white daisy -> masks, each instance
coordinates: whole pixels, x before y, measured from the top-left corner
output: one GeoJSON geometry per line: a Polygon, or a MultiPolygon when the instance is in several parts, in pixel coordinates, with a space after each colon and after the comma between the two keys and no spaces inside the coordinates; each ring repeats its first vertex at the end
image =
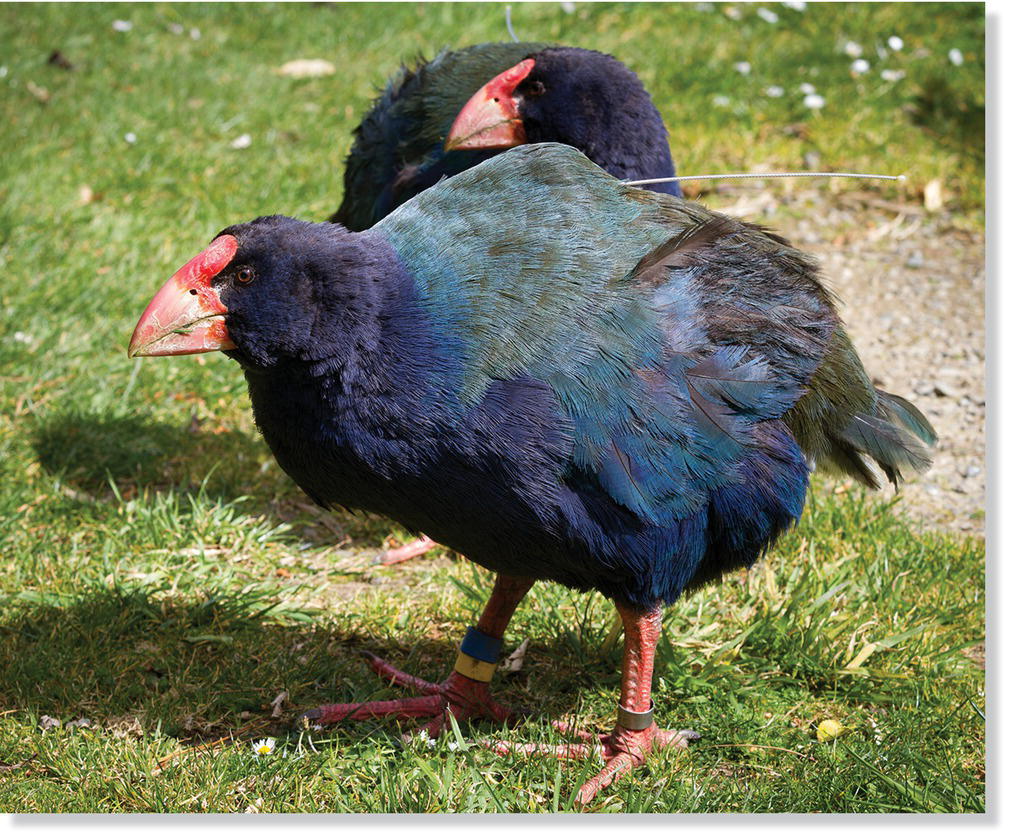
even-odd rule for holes
{"type": "Polygon", "coordinates": [[[252,744],[253,751],[256,756],[266,756],[270,755],[274,752],[276,744],[276,739],[272,738],[266,738],[253,743],[252,744]]]}

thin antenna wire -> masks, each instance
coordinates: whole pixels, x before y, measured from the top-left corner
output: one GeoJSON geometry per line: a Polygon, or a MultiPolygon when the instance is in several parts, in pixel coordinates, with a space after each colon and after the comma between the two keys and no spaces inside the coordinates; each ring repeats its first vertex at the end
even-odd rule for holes
{"type": "Polygon", "coordinates": [[[903,174],[896,176],[866,173],[828,172],[788,172],[784,173],[744,173],[697,175],[622,181],[625,185],[637,185],[698,180],[742,179],[754,178],[788,178],[811,177],[842,177],[905,181],[907,177],[903,174]]]}
{"type": "Polygon", "coordinates": [[[511,19],[511,6],[506,4],[505,11],[506,27],[511,37],[515,43],[520,42],[513,29],[511,19]]]}

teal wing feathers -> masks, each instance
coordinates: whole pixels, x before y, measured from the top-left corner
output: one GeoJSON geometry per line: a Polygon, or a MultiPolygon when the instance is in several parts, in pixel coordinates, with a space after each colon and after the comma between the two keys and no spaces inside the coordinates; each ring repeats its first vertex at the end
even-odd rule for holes
{"type": "Polygon", "coordinates": [[[575,479],[593,479],[614,499],[646,520],[676,519],[701,506],[714,488],[742,479],[737,467],[759,443],[758,424],[781,417],[798,399],[837,320],[807,261],[797,259],[773,301],[795,306],[795,332],[784,339],[758,338],[715,327],[736,308],[751,308],[753,321],[765,317],[770,305],[754,298],[784,270],[783,245],[762,231],[687,202],[623,186],[569,146],[546,144],[518,148],[435,187],[398,209],[377,225],[416,278],[418,288],[451,353],[462,361],[457,391],[463,409],[478,403],[493,381],[530,377],[549,383],[572,430],[571,469],[575,479]]]}

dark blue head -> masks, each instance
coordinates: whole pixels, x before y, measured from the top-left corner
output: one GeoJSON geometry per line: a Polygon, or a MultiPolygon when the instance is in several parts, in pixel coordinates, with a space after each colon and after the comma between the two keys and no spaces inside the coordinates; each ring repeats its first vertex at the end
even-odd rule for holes
{"type": "Polygon", "coordinates": [[[142,317],[131,344],[131,355],[184,354],[222,349],[248,369],[269,369],[333,358],[355,352],[365,325],[375,321],[378,302],[386,292],[385,278],[391,273],[380,262],[390,253],[373,251],[369,234],[353,234],[336,224],[314,224],[280,216],[268,216],[221,230],[209,247],[181,269],[162,289],[142,317]]]}
{"type": "MultiPolygon", "coordinates": [[[[553,47],[535,53],[488,82],[468,102],[454,121],[445,144],[448,150],[507,148],[525,143],[558,142],[576,147],[603,169],[623,180],[674,176],[675,172],[668,144],[668,135],[660,115],[636,74],[610,55],[573,47],[553,47]]],[[[677,184],[658,184],[647,188],[672,194],[680,194],[677,184]]]]}

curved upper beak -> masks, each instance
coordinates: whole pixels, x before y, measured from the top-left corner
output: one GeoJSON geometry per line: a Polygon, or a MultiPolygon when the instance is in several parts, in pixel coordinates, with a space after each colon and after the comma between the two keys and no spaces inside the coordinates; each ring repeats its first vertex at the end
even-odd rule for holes
{"type": "Polygon", "coordinates": [[[176,272],[155,295],[143,313],[132,335],[128,349],[128,357],[190,354],[237,348],[229,337],[224,318],[227,311],[210,280],[228,266],[238,249],[238,241],[232,235],[224,235],[217,238],[204,250],[176,272]]]}
{"type": "Polygon", "coordinates": [[[445,142],[445,150],[509,148],[527,142],[515,95],[519,83],[528,76],[535,64],[535,60],[529,58],[508,69],[491,80],[473,95],[456,117],[445,142]]]}

